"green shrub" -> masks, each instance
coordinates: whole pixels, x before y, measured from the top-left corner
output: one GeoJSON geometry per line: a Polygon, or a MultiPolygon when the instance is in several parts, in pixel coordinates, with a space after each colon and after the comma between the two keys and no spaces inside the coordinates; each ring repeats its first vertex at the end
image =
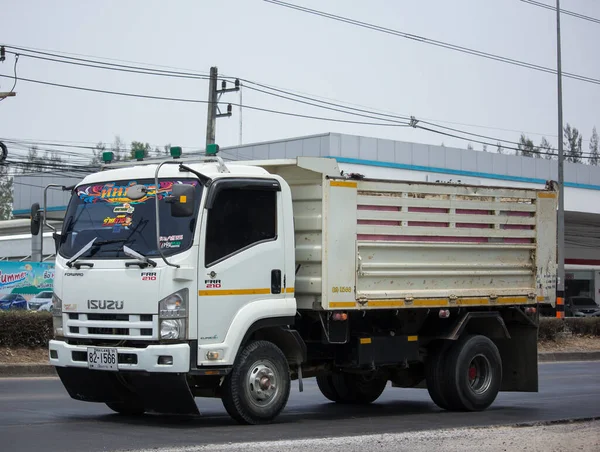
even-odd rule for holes
{"type": "Polygon", "coordinates": [[[590,317],[586,318],[566,318],[566,324],[572,334],[584,336],[600,336],[600,317],[590,317]]]}
{"type": "Polygon", "coordinates": [[[538,336],[540,340],[550,340],[555,341],[560,333],[571,333],[580,336],[600,336],[600,317],[595,317],[581,318],[573,317],[564,319],[552,318],[541,318],[540,321],[538,336]]]}
{"type": "Polygon", "coordinates": [[[49,312],[23,311],[6,311],[0,313],[0,346],[15,347],[46,347],[53,334],[52,317],[49,312]]]}
{"type": "Polygon", "coordinates": [[[549,340],[553,341],[557,339],[558,334],[566,331],[565,328],[565,322],[563,319],[555,318],[541,318],[540,321],[538,335],[539,340],[549,340]]]}

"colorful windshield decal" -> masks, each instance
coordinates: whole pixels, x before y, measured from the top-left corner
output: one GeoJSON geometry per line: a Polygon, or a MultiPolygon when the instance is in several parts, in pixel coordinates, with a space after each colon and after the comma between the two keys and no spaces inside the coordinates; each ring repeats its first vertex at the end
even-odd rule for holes
{"type": "Polygon", "coordinates": [[[168,236],[160,236],[160,247],[163,248],[180,248],[182,243],[183,237],[183,235],[172,235],[168,236]]]}
{"type": "MultiPolygon", "coordinates": [[[[113,182],[102,184],[95,184],[87,186],[82,186],[77,189],[77,196],[86,203],[90,203],[105,202],[117,204],[130,205],[141,204],[155,197],[157,193],[155,184],[142,184],[147,190],[146,195],[140,199],[132,200],[126,196],[127,189],[134,185],[138,185],[136,181],[132,181],[123,186],[113,182]]],[[[158,191],[158,199],[161,200],[170,195],[172,187],[176,183],[181,183],[193,185],[197,185],[198,181],[186,181],[177,182],[169,181],[160,181],[158,191]]]]}
{"type": "Polygon", "coordinates": [[[132,222],[132,217],[129,215],[122,214],[115,217],[106,217],[103,222],[103,227],[112,227],[117,225],[121,226],[126,227],[130,226],[132,222]]]}
{"type": "Polygon", "coordinates": [[[116,206],[113,210],[114,213],[125,213],[130,214],[134,212],[135,208],[129,203],[125,203],[121,206],[116,206]]]}

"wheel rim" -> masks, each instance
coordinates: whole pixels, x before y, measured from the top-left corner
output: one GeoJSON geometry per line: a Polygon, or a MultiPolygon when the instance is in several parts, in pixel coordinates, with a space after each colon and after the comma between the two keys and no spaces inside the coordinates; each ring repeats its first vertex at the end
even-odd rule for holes
{"type": "Polygon", "coordinates": [[[246,380],[246,392],[250,401],[255,405],[261,407],[266,407],[274,403],[279,393],[281,379],[276,367],[273,363],[267,360],[261,360],[254,363],[249,369],[246,380]]]}
{"type": "Polygon", "coordinates": [[[467,376],[470,388],[475,394],[482,394],[488,390],[492,381],[492,370],[490,362],[486,356],[479,354],[472,359],[467,370],[467,376]]]}

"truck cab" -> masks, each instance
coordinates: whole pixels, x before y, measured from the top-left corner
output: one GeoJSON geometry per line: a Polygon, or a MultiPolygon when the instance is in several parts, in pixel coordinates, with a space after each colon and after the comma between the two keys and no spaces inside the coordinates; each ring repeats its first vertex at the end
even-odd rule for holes
{"type": "Polygon", "coordinates": [[[224,165],[220,159],[192,165],[168,164],[159,169],[158,164],[108,170],[86,177],[74,190],[57,244],[56,273],[54,289],[54,329],[56,338],[50,343],[50,359],[71,395],[81,399],[105,402],[117,411],[140,411],[142,404],[130,393],[124,403],[125,379],[130,387],[143,388],[144,411],[197,413],[186,375],[208,375],[219,378],[229,372],[245,336],[266,327],[272,331],[293,324],[296,308],[294,293],[294,238],[291,194],[288,184],[282,178],[256,166],[224,165]],[[153,393],[151,388],[167,384],[174,386],[168,398],[153,393]]]}

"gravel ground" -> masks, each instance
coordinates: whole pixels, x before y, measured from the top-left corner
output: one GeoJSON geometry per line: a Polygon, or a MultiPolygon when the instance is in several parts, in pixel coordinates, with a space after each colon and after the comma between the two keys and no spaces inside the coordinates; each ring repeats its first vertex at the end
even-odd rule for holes
{"type": "Polygon", "coordinates": [[[196,447],[164,449],[145,449],[154,452],[202,452],[206,451],[241,452],[265,451],[306,452],[328,452],[332,451],[357,452],[373,451],[398,452],[470,452],[489,452],[514,451],[543,452],[600,451],[600,421],[599,421],[519,427],[501,427],[445,430],[332,438],[312,439],[288,441],[238,443],[226,444],[210,444],[196,447]]]}

